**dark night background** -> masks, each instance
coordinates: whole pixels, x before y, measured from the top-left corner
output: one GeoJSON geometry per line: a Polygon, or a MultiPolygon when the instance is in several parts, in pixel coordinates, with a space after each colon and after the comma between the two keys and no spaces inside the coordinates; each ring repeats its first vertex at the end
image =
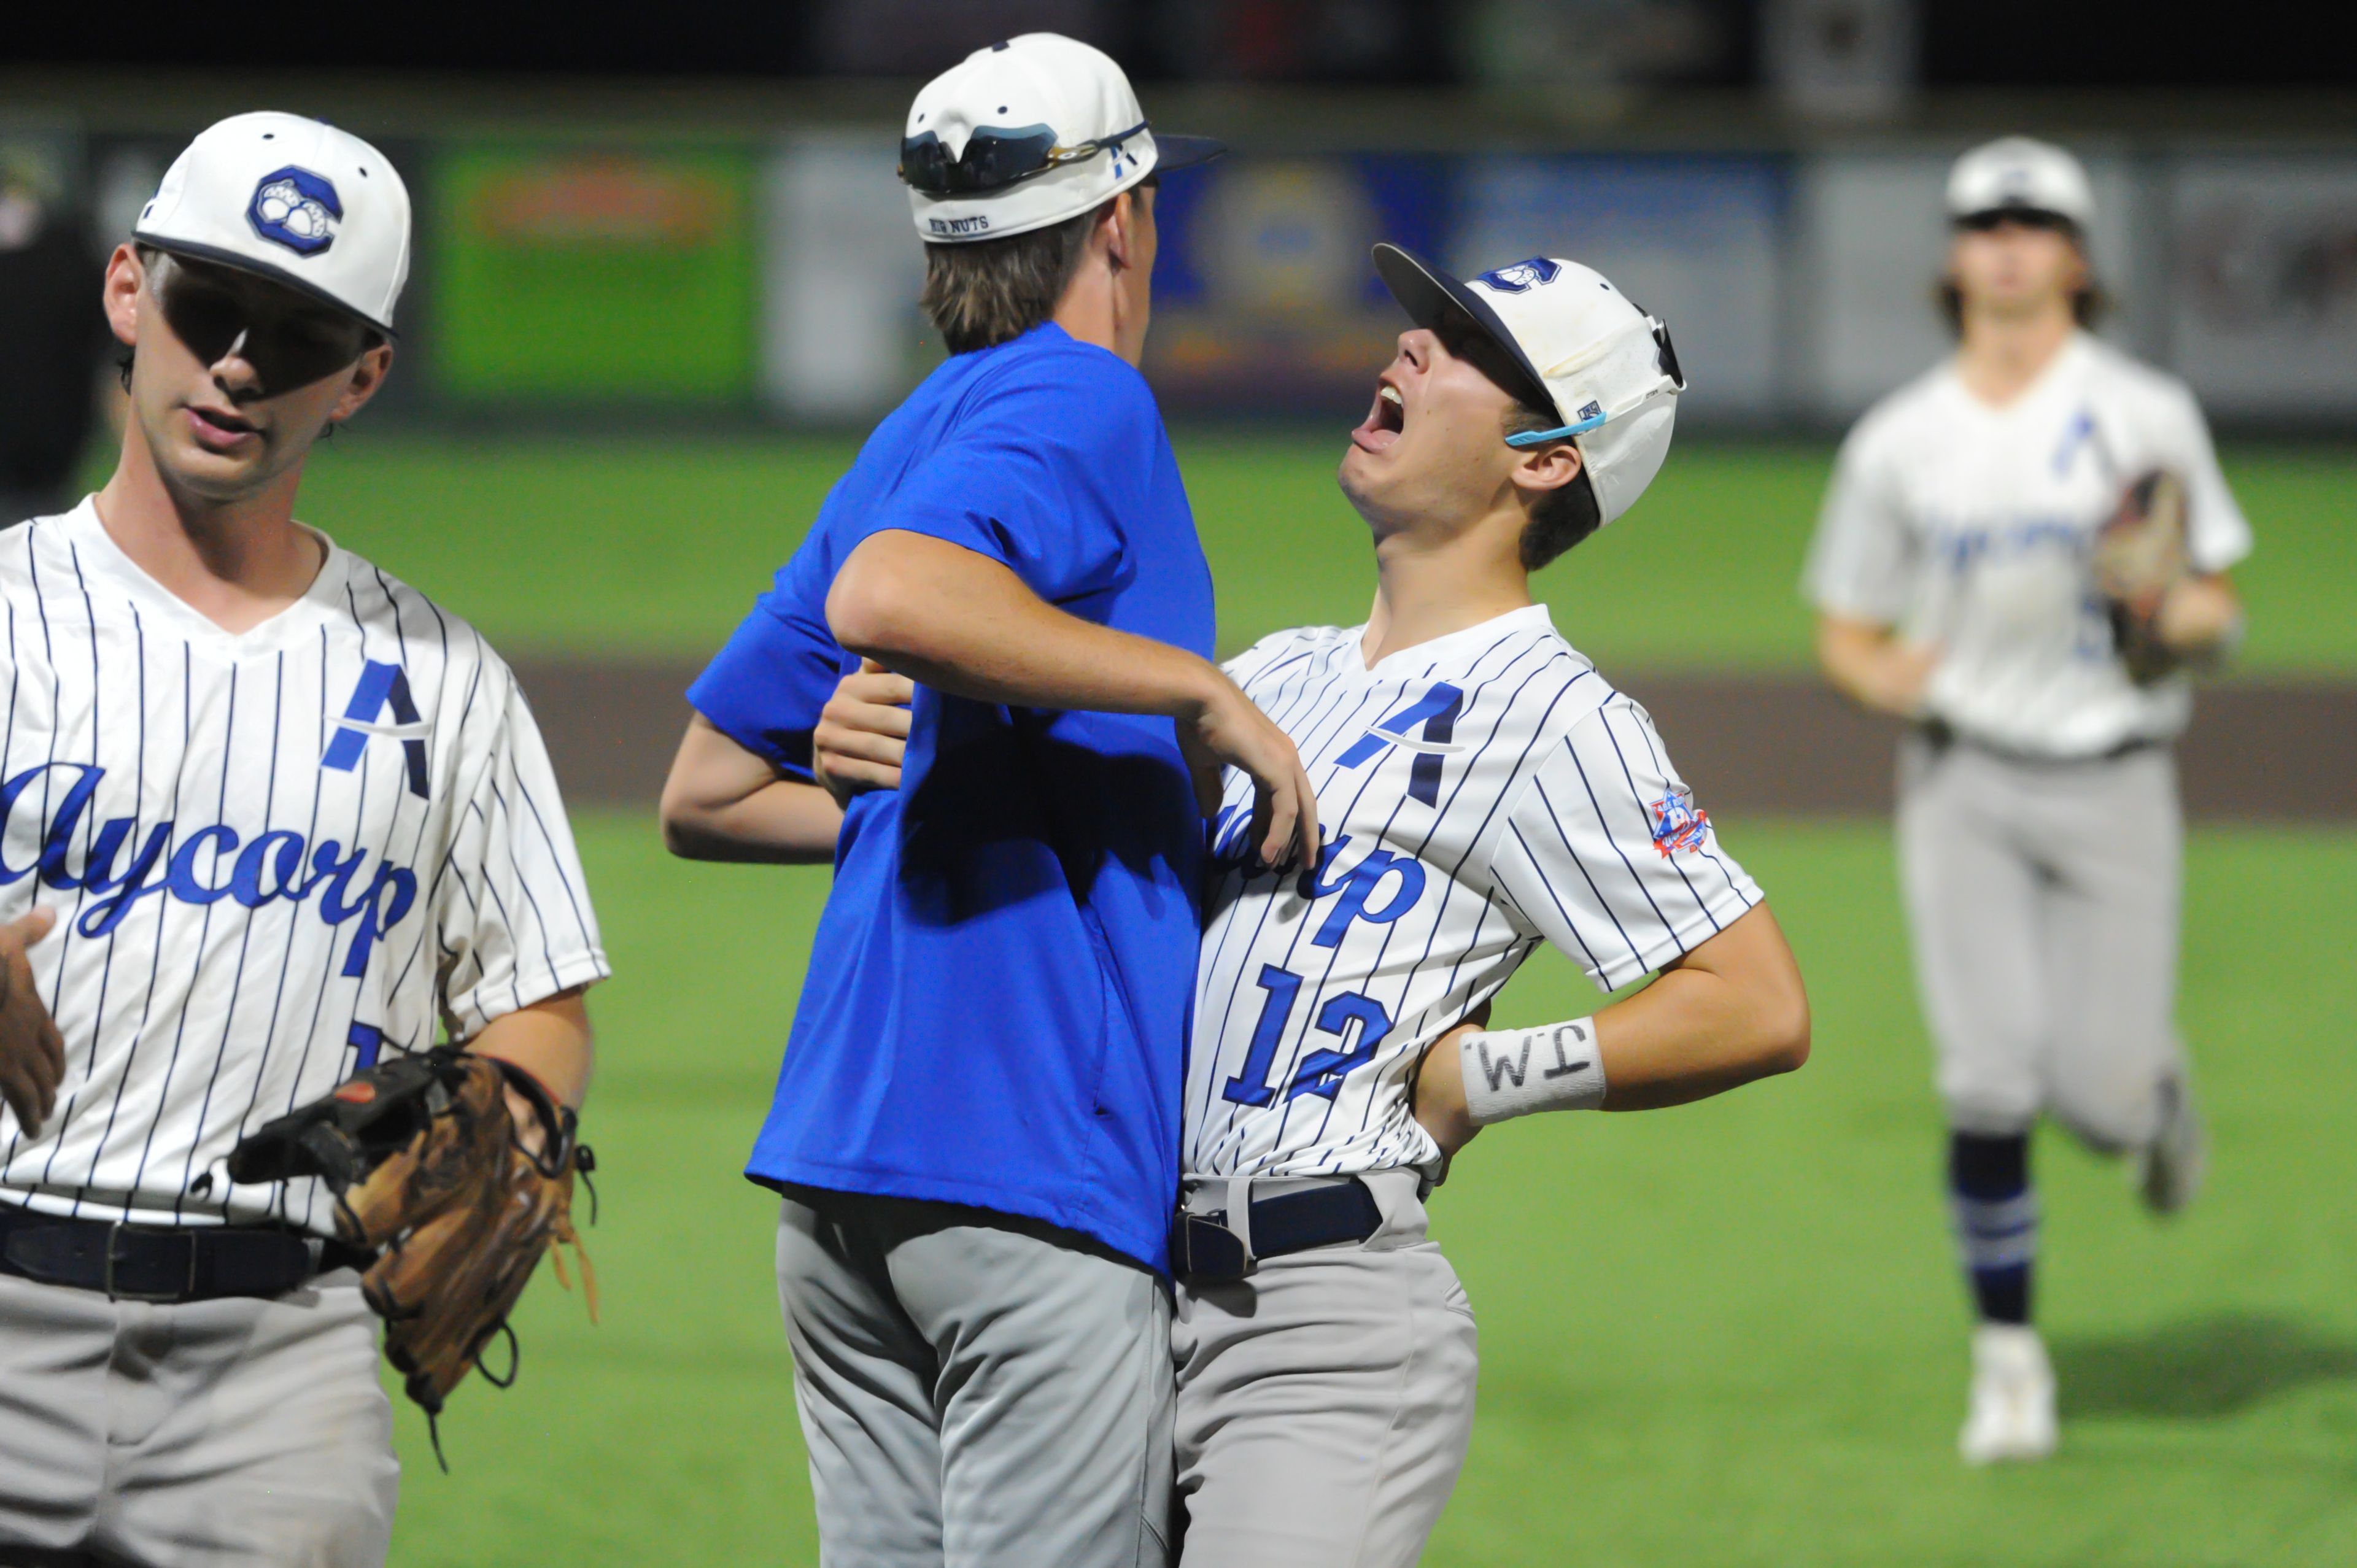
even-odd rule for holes
{"type": "MultiPolygon", "coordinates": [[[[135,27],[102,7],[12,8],[0,46],[0,64],[296,66],[299,68],[752,78],[920,75],[997,36],[1043,27],[1069,32],[1107,47],[1140,79],[1448,84],[1477,74],[1462,45],[1475,5],[1411,0],[792,0],[770,5],[570,6],[560,16],[543,7],[415,5],[288,12],[282,26],[267,7],[230,17],[215,7],[140,7],[135,27]]],[[[2263,0],[2233,7],[2228,27],[2218,10],[2026,0],[1926,0],[1919,8],[1921,82],[1934,89],[2357,86],[2357,14],[2349,7],[2263,0]]],[[[1739,88],[1758,81],[1758,5],[1741,0],[1692,0],[1650,10],[1674,14],[1678,39],[1650,73],[1663,84],[1739,88]]],[[[1611,26],[1616,7],[1573,1],[1562,8],[1611,26]]]]}

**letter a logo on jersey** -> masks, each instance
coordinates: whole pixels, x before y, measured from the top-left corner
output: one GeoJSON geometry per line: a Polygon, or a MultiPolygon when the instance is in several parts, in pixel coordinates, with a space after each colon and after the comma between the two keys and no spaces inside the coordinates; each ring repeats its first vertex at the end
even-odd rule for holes
{"type": "Polygon", "coordinates": [[[350,772],[360,762],[371,736],[400,740],[404,750],[409,791],[421,799],[428,798],[425,737],[431,734],[431,726],[422,722],[401,665],[368,660],[321,763],[325,768],[350,772]],[[388,704],[395,723],[379,722],[388,704]]]}
{"type": "Polygon", "coordinates": [[[1463,693],[1447,682],[1436,682],[1426,693],[1380,721],[1336,759],[1338,767],[1354,769],[1393,745],[1417,754],[1411,770],[1409,795],[1428,807],[1437,803],[1444,757],[1463,751],[1463,746],[1451,744],[1454,722],[1463,709],[1463,693]],[[1422,739],[1413,738],[1410,732],[1422,727],[1422,739]]]}

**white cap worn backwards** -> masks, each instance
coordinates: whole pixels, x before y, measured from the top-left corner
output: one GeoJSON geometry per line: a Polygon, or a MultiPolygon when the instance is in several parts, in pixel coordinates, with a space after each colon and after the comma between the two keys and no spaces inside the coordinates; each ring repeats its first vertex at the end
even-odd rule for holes
{"type": "Polygon", "coordinates": [[[1121,67],[1101,50],[1059,34],[1025,34],[978,50],[921,89],[911,108],[902,143],[900,177],[909,187],[915,223],[922,238],[934,243],[980,241],[1023,233],[1082,215],[1153,174],[1207,161],[1225,149],[1213,139],[1154,134],[1121,67]]]}
{"type": "Polygon", "coordinates": [[[350,312],[389,334],[411,256],[411,204],[404,184],[388,159],[370,144],[323,123],[289,113],[261,112],[229,117],[202,132],[175,160],[134,227],[134,239],[167,252],[253,272],[350,312]]]}
{"type": "Polygon", "coordinates": [[[2061,217],[2083,231],[2093,222],[2093,200],[2089,179],[2078,160],[2062,148],[2031,138],[2017,136],[1992,141],[1965,153],[1953,167],[1945,196],[1950,220],[1960,221],[2009,211],[2061,217]]]}
{"type": "Polygon", "coordinates": [[[1435,329],[1455,311],[1500,345],[1529,381],[1510,392],[1558,418],[1557,428],[1507,438],[1518,447],[1568,437],[1578,447],[1602,525],[1628,511],[1658,471],[1669,449],[1677,397],[1685,385],[1665,324],[1640,310],[1598,273],[1566,259],[1536,257],[1495,269],[1463,283],[1393,244],[1374,248],[1376,268],[1392,293],[1419,326],[1435,329]]]}

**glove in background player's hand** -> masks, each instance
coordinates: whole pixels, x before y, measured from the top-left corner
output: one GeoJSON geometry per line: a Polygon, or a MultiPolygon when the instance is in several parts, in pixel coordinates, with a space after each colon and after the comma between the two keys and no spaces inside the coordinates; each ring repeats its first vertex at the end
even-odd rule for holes
{"type": "Polygon", "coordinates": [[[575,1175],[594,1165],[575,1137],[573,1118],[530,1073],[510,1062],[447,1047],[387,1059],[242,1141],[227,1162],[232,1180],[259,1183],[317,1176],[337,1197],[337,1234],[345,1244],[377,1253],[362,1278],[363,1296],[386,1323],[384,1353],[404,1378],[408,1396],[433,1416],[500,1332],[544,1253],[554,1254],[560,1283],[569,1286],[559,1245],[570,1243],[579,1260],[593,1322],[596,1315],[595,1279],[570,1218],[575,1175]],[[510,1108],[516,1100],[529,1107],[530,1133],[510,1108]]]}
{"type": "Polygon", "coordinates": [[[28,1136],[37,1135],[54,1108],[57,1090],[64,1072],[64,1048],[61,1036],[40,997],[29,966],[28,950],[48,935],[57,918],[51,909],[36,908],[0,927],[0,1094],[28,1136]]]}
{"type": "Polygon", "coordinates": [[[2129,484],[2115,511],[2094,536],[2090,564],[2096,588],[2110,607],[2115,641],[2131,675],[2139,682],[2153,679],[2173,668],[2177,658],[2161,633],[2160,623],[2167,596],[2189,575],[2186,489],[2181,478],[2169,470],[2156,468],[2129,484]]]}

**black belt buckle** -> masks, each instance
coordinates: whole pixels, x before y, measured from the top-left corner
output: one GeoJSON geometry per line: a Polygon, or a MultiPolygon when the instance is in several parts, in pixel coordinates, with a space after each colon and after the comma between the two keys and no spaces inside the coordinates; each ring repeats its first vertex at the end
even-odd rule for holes
{"type": "Polygon", "coordinates": [[[113,1222],[107,1229],[101,1288],[110,1300],[153,1304],[179,1304],[195,1297],[198,1265],[198,1233],[195,1230],[113,1222]],[[182,1280],[168,1288],[142,1287],[124,1283],[117,1277],[120,1266],[128,1262],[137,1269],[153,1258],[160,1256],[160,1251],[126,1254],[121,1246],[125,1237],[178,1243],[184,1250],[187,1262],[182,1280]]]}
{"type": "Polygon", "coordinates": [[[1222,1211],[1209,1215],[1182,1212],[1173,1231],[1173,1270],[1182,1276],[1217,1283],[1239,1281],[1247,1276],[1249,1261],[1243,1241],[1225,1224],[1226,1214],[1222,1211]]]}

